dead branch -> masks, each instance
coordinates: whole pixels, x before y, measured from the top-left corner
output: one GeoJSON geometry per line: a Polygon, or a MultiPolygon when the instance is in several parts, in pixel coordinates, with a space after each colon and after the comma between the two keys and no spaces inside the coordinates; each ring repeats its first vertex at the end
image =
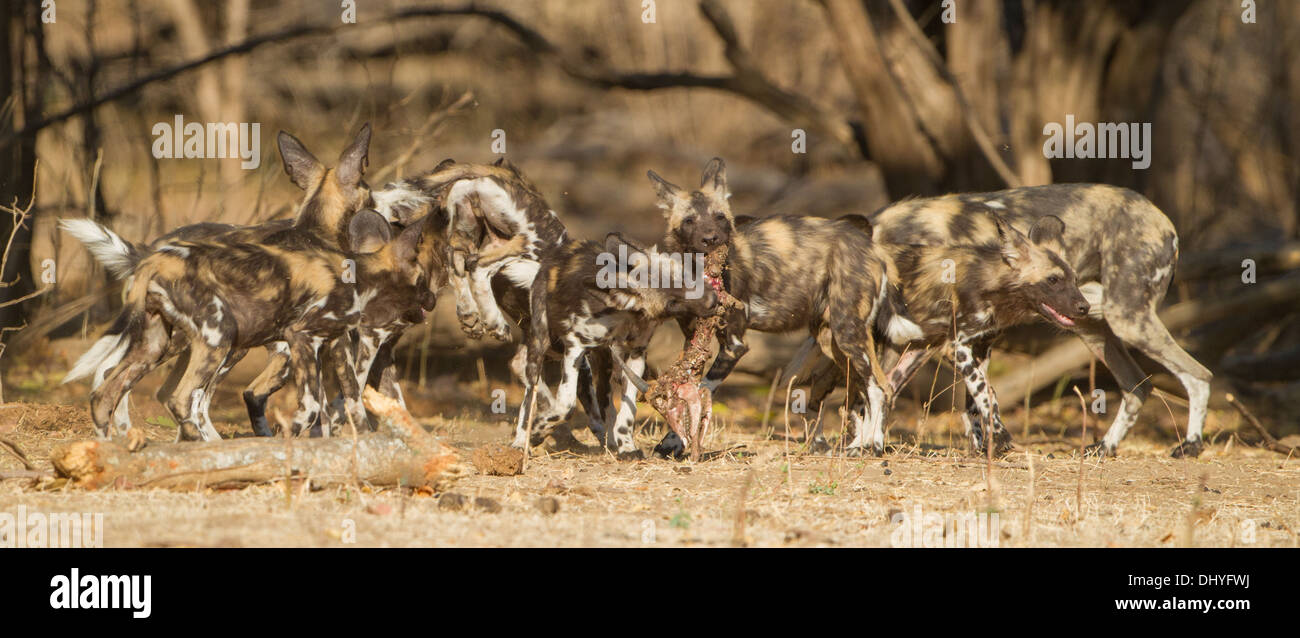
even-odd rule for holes
{"type": "Polygon", "coordinates": [[[34,471],[38,468],[29,460],[27,456],[16,443],[7,439],[0,438],[0,448],[8,452],[20,461],[26,470],[30,470],[34,471]]]}
{"type": "Polygon", "coordinates": [[[1020,179],[1002,158],[979,119],[975,110],[967,99],[959,80],[949,69],[947,65],[933,45],[926,37],[904,5],[901,0],[890,0],[891,7],[908,33],[946,83],[950,84],[961,114],[971,135],[980,151],[1009,188],[1014,188],[1023,185],[1020,179]]]}
{"type": "Polygon", "coordinates": [[[374,171],[368,178],[372,183],[379,183],[390,174],[401,170],[407,165],[418,150],[425,146],[425,137],[440,127],[442,123],[472,107],[475,103],[473,92],[467,90],[457,99],[445,107],[432,111],[417,131],[411,135],[411,142],[406,150],[390,163],[374,171]]]}
{"type": "Polygon", "coordinates": [[[1281,454],[1290,455],[1300,451],[1299,449],[1280,443],[1245,406],[1233,394],[1229,393],[1225,396],[1228,403],[1232,405],[1261,436],[1267,448],[1281,454]]]}
{"type": "Polygon", "coordinates": [[[380,431],[353,438],[341,437],[295,441],[290,449],[279,439],[251,438],[219,441],[205,444],[189,443],[151,445],[135,453],[129,452],[125,441],[80,440],[54,449],[50,459],[58,475],[85,489],[138,488],[195,489],[205,487],[225,487],[264,483],[292,476],[310,479],[315,485],[351,485],[354,479],[378,486],[432,487],[437,490],[468,471],[458,452],[424,431],[396,401],[367,388],[363,397],[368,411],[380,419],[380,431]]]}
{"type": "Polygon", "coordinates": [[[826,134],[841,145],[866,155],[865,150],[858,145],[848,122],[796,93],[782,89],[765,76],[750,60],[727,13],[716,0],[701,0],[700,9],[724,43],[727,57],[733,68],[733,75],[712,76],[683,72],[625,72],[609,68],[602,63],[585,61],[565,53],[542,34],[505,12],[471,3],[457,7],[419,7],[403,10],[361,25],[301,25],[250,38],[195,59],[145,75],[120,87],[29,124],[19,131],[0,135],[0,149],[18,139],[32,135],[44,128],[131,94],[153,83],[167,80],[231,56],[245,54],[265,45],[316,35],[328,34],[342,28],[362,28],[418,18],[468,16],[486,19],[507,29],[538,55],[552,60],[569,76],[598,87],[645,91],[681,87],[710,88],[734,93],[751,100],[787,120],[806,123],[809,127],[826,134]]]}

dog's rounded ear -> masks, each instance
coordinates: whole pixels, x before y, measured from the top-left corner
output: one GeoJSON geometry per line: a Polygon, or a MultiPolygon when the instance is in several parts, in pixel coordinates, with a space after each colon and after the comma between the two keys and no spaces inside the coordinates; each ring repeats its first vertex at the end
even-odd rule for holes
{"type": "Polygon", "coordinates": [[[838,221],[842,221],[847,222],[865,233],[870,239],[873,234],[873,228],[869,220],[865,215],[857,214],[847,214],[838,218],[838,221]]]}
{"type": "Polygon", "coordinates": [[[995,214],[989,213],[998,232],[1002,257],[1005,262],[1013,267],[1017,266],[1022,251],[1026,243],[1025,237],[1002,218],[995,214]]]}
{"type": "Polygon", "coordinates": [[[719,157],[713,157],[706,166],[701,176],[701,190],[723,200],[730,197],[727,184],[725,161],[719,157]]]}
{"type": "Polygon", "coordinates": [[[440,172],[456,164],[455,160],[451,158],[446,158],[436,165],[433,172],[440,172]]]}
{"type": "Polygon", "coordinates": [[[1063,237],[1065,230],[1065,224],[1060,218],[1054,215],[1045,215],[1036,220],[1030,229],[1029,234],[1029,238],[1033,243],[1041,245],[1046,242],[1055,242],[1059,243],[1063,237]]]}
{"type": "Polygon", "coordinates": [[[391,240],[391,231],[389,223],[382,215],[372,209],[366,209],[355,213],[349,224],[349,239],[351,251],[355,253],[364,254],[376,252],[391,240]]]}
{"type": "Polygon", "coordinates": [[[394,254],[399,263],[414,262],[418,257],[418,253],[425,229],[427,225],[428,215],[403,229],[394,242],[394,254]]]}
{"type": "Polygon", "coordinates": [[[340,155],[338,167],[336,171],[337,178],[340,184],[346,186],[354,186],[358,184],[368,164],[368,149],[371,138],[371,127],[367,121],[362,127],[350,145],[340,155]]]}
{"type": "Polygon", "coordinates": [[[666,210],[671,210],[674,201],[680,197],[682,192],[681,188],[665,180],[652,170],[648,170],[647,174],[654,187],[659,200],[658,206],[666,210]]]}
{"type": "Polygon", "coordinates": [[[295,185],[304,190],[311,188],[316,180],[324,170],[324,166],[306,148],[297,138],[282,130],[277,133],[277,143],[285,171],[295,185]]]}

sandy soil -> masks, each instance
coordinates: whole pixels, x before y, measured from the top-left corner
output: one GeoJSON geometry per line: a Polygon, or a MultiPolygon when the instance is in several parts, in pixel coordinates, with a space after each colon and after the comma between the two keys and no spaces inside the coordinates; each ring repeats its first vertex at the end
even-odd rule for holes
{"type": "MultiPolygon", "coordinates": [[[[577,433],[583,444],[535,449],[522,475],[506,477],[477,474],[460,479],[447,495],[396,490],[287,488],[280,483],[233,490],[180,493],[157,490],[90,493],[64,487],[50,490],[23,479],[0,480],[0,511],[104,513],[105,546],[840,546],[882,546],[935,541],[935,518],[996,513],[999,532],[978,542],[1003,546],[1295,546],[1300,543],[1300,460],[1253,448],[1234,435],[1235,420],[1214,413],[1207,431],[1211,444],[1199,459],[1175,460],[1165,454],[1173,439],[1157,426],[1139,428],[1122,446],[1120,459],[1079,461],[1078,413],[1064,402],[1036,407],[1028,435],[1022,432],[1023,409],[1010,411],[1006,418],[1017,436],[1018,450],[992,463],[966,454],[958,420],[950,411],[927,416],[903,407],[896,416],[889,440],[898,444],[885,459],[801,456],[801,430],[787,437],[779,409],[763,430],[760,410],[765,388],[722,396],[721,426],[705,444],[715,454],[697,463],[653,459],[620,462],[597,449],[589,432],[577,433]],[[923,522],[916,536],[901,520],[923,522]]],[[[58,443],[92,436],[83,387],[69,386],[42,393],[53,403],[11,403],[0,407],[0,437],[22,449],[36,467],[47,468],[49,451],[58,443]]],[[[508,417],[489,414],[480,388],[447,380],[411,397],[413,413],[455,415],[421,420],[433,431],[468,454],[482,445],[509,441],[508,417]]],[[[144,387],[133,401],[134,418],[154,441],[171,441],[175,431],[144,387]]],[[[233,394],[219,398],[213,409],[223,435],[245,436],[240,406],[233,394]]],[[[648,452],[662,431],[643,406],[639,445],[648,452]]],[[[1143,411],[1144,422],[1186,417],[1155,402],[1143,411]]],[[[0,473],[23,468],[13,455],[0,450],[0,473]]]]}

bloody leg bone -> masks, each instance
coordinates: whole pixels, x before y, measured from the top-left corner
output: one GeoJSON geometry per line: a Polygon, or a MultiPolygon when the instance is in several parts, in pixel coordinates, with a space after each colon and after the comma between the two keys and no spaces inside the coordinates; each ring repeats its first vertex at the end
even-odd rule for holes
{"type": "Polygon", "coordinates": [[[708,430],[712,413],[711,391],[701,385],[706,366],[712,357],[710,344],[714,334],[723,327],[725,313],[729,308],[738,307],[740,303],[725,291],[721,276],[727,257],[728,250],[725,244],[707,254],[704,272],[705,277],[718,295],[719,301],[715,314],[694,320],[691,340],[676,361],[652,383],[647,384],[646,401],[663,416],[671,429],[682,439],[689,450],[692,462],[699,459],[702,439],[708,430]]]}

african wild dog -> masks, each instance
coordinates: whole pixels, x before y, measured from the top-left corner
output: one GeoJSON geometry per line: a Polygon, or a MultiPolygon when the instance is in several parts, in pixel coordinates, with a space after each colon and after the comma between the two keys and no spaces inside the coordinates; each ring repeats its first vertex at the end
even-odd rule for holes
{"type": "MultiPolygon", "coordinates": [[[[1050,248],[1066,229],[1058,217],[1041,216],[1030,229],[1027,238],[990,210],[985,212],[996,228],[996,241],[978,245],[921,246],[876,242],[888,255],[899,291],[886,296],[885,304],[899,304],[910,322],[897,324],[897,330],[887,331],[883,343],[891,388],[900,388],[918,361],[947,342],[952,344],[954,367],[971,397],[970,409],[963,416],[973,449],[983,451],[991,439],[998,455],[1010,448],[1010,436],[1001,421],[996,397],[987,378],[987,351],[993,335],[1005,328],[1041,317],[1066,329],[1087,317],[1091,306],[1078,288],[1074,270],[1050,248]]],[[[810,403],[817,405],[830,390],[826,380],[837,386],[841,375],[826,371],[816,376],[810,403]]],[[[869,423],[867,437],[871,453],[884,453],[884,435],[878,424],[869,423]]]]}
{"type": "MultiPolygon", "coordinates": [[[[1190,406],[1186,438],[1172,450],[1172,456],[1199,455],[1212,374],[1179,346],[1156,314],[1174,274],[1178,253],[1178,234],[1169,219],[1146,198],[1128,189],[1099,184],[1062,184],[912,200],[894,204],[874,213],[870,219],[880,243],[924,246],[976,245],[994,240],[998,231],[992,219],[975,211],[993,209],[1014,228],[1027,232],[1042,216],[1055,215],[1065,223],[1064,232],[1044,243],[1073,268],[1092,307],[1092,314],[1068,327],[1102,360],[1118,381],[1124,399],[1104,439],[1090,448],[1090,453],[1113,456],[1121,439],[1137,418],[1138,411],[1150,391],[1149,381],[1127,351],[1133,347],[1173,372],[1186,389],[1190,406]]],[[[973,351],[976,366],[987,366],[987,346],[973,351]]]]}
{"type": "MultiPolygon", "coordinates": [[[[418,308],[406,298],[385,302],[383,298],[391,293],[380,289],[378,303],[368,307],[358,327],[356,365],[360,377],[371,372],[370,384],[386,395],[402,400],[391,356],[391,347],[405,327],[423,320],[424,310],[431,309],[436,302],[435,290],[445,284],[445,269],[439,266],[443,251],[435,247],[441,243],[440,232],[425,232],[421,241],[429,247],[420,250],[423,272],[428,273],[430,289],[417,295],[418,308]]],[[[95,257],[111,274],[120,279],[129,278],[137,265],[145,256],[183,240],[202,240],[220,236],[254,242],[295,227],[295,219],[276,220],[249,227],[215,223],[198,223],[176,229],[143,246],[131,244],[91,220],[62,220],[60,225],[84,243],[95,257]]],[[[266,419],[266,400],[290,377],[288,342],[280,341],[268,346],[272,355],[266,368],[242,393],[254,432],[264,437],[272,434],[266,419]]],[[[277,138],[286,171],[296,184],[312,186],[312,174],[325,169],[296,138],[282,131],[277,138]]],[[[366,124],[340,158],[340,167],[354,164],[363,170],[371,130],[366,124]]],[[[313,232],[330,244],[346,250],[347,238],[334,222],[319,225],[299,224],[299,232],[313,232]]],[[[130,427],[126,411],[129,393],[124,395],[114,417],[116,428],[124,431],[130,427]]],[[[188,352],[179,341],[169,351],[181,355],[177,367],[184,369],[188,363],[188,352]]],[[[97,387],[114,363],[114,359],[105,359],[91,385],[97,387]]],[[[242,358],[243,351],[232,352],[222,376],[242,358]]],[[[109,335],[97,342],[97,348],[116,344],[116,335],[109,335]]],[[[159,391],[160,400],[171,393],[172,388],[165,384],[159,391]]],[[[334,425],[339,425],[336,402],[331,404],[334,425]]],[[[76,371],[64,378],[66,382],[82,376],[84,371],[76,371]]],[[[317,208],[304,207],[302,213],[317,215],[317,208]]],[[[441,229],[444,217],[433,221],[434,229],[441,229]]],[[[368,190],[363,180],[358,180],[356,188],[368,190]]],[[[179,379],[179,374],[172,376],[172,383],[179,379]]]]}
{"type": "MultiPolygon", "coordinates": [[[[173,243],[182,240],[200,240],[221,236],[254,242],[272,234],[291,229],[320,236],[328,243],[346,250],[347,236],[340,224],[350,222],[351,213],[370,200],[369,190],[361,176],[366,166],[371,129],[368,123],[363,125],[350,145],[341,153],[336,174],[341,181],[328,193],[328,200],[300,207],[297,219],[283,219],[245,227],[228,224],[205,222],[188,225],[166,233],[147,246],[140,246],[124,240],[110,230],[90,220],[82,219],[60,220],[60,226],[84,244],[98,262],[117,279],[130,279],[137,265],[147,256],[160,250],[170,250],[173,243]]],[[[287,374],[288,348],[285,342],[270,344],[271,358],[266,371],[251,383],[243,393],[254,432],[260,435],[271,435],[265,419],[265,402],[275,384],[287,374]]],[[[318,184],[317,177],[324,174],[325,168],[296,137],[281,130],[276,138],[285,171],[296,185],[309,191],[318,184]]],[[[99,366],[92,371],[78,364],[64,377],[64,383],[93,374],[92,388],[96,388],[118,360],[110,350],[119,345],[118,334],[109,334],[99,339],[79,362],[99,366]]],[[[113,414],[116,430],[129,431],[128,391],[113,414]]],[[[181,339],[169,347],[167,359],[179,355],[178,369],[188,366],[189,353],[181,339]]],[[[173,384],[180,378],[177,372],[159,390],[160,401],[171,393],[173,384]]],[[[245,355],[242,350],[233,353],[222,376],[245,355]]]]}
{"type": "MultiPolygon", "coordinates": [[[[722,243],[730,246],[723,284],[728,292],[744,304],[744,310],[727,312],[724,329],[717,335],[719,353],[703,381],[713,390],[747,350],[743,338],[748,329],[778,333],[804,329],[844,365],[846,355],[855,375],[866,380],[866,389],[854,394],[852,413],[874,424],[883,419],[884,389],[878,384],[872,329],[878,324],[892,327],[908,319],[892,313],[898,306],[882,304],[889,287],[886,257],[857,222],[810,217],[784,216],[749,221],[737,226],[730,210],[724,161],[716,157],[705,168],[699,190],[688,192],[648,172],[669,223],[665,243],[669,250],[702,252],[722,243]]],[[[680,440],[670,434],[656,450],[661,453],[680,452],[680,440]]],[[[861,448],[861,440],[869,428],[859,427],[853,448],[861,448]]],[[[681,322],[684,333],[691,334],[687,322],[681,322]]]]}
{"type": "Polygon", "coordinates": [[[511,339],[510,323],[502,313],[493,291],[493,279],[500,273],[516,288],[526,292],[531,285],[541,259],[550,253],[560,250],[569,240],[564,226],[537,189],[510,163],[503,158],[492,165],[462,163],[446,160],[431,172],[387,186],[376,194],[377,210],[395,222],[433,207],[442,206],[448,217],[446,260],[452,268],[450,280],[457,298],[457,314],[464,331],[476,339],[487,333],[503,341],[511,339]]]}
{"type": "MultiPolygon", "coordinates": [[[[561,221],[538,191],[514,165],[502,158],[491,166],[445,160],[428,173],[387,185],[374,193],[377,210],[396,223],[441,209],[448,215],[444,260],[457,300],[457,312],[463,331],[477,339],[489,330],[502,339],[509,337],[509,323],[517,324],[524,336],[510,364],[511,373],[526,386],[526,360],[531,327],[530,294],[541,259],[565,250],[570,240],[561,221]]],[[[592,434],[607,445],[618,447],[607,435],[612,425],[629,426],[632,416],[624,411],[613,414],[610,378],[614,373],[606,349],[591,350],[578,362],[580,397],[592,434]]],[[[537,379],[539,409],[547,412],[554,398],[544,379],[537,379]]],[[[554,430],[555,436],[568,435],[568,429],[554,430]]]]}
{"type": "Polygon", "coordinates": [[[611,385],[623,385],[619,419],[606,429],[606,445],[621,455],[640,456],[633,438],[632,426],[638,387],[625,371],[638,376],[644,373],[646,348],[657,324],[665,318],[698,316],[710,313],[719,300],[714,290],[703,281],[701,269],[690,268],[685,257],[637,248],[615,233],[609,234],[603,244],[587,241],[566,243],[563,248],[542,258],[538,285],[533,286],[530,301],[531,324],[526,345],[525,394],[512,446],[523,449],[543,439],[571,414],[578,399],[579,365],[588,351],[605,350],[617,364],[611,385]],[[559,354],[563,376],[553,401],[538,411],[540,418],[534,418],[533,407],[546,354],[559,354]]]}
{"type": "MultiPolygon", "coordinates": [[[[326,340],[338,353],[334,363],[349,401],[345,406],[353,419],[364,415],[355,400],[353,357],[335,331],[353,326],[367,300],[396,285],[400,309],[412,305],[432,306],[432,291],[420,283],[430,264],[421,263],[418,246],[427,224],[410,229],[388,247],[389,224],[375,212],[353,214],[361,204],[369,202],[369,191],[361,178],[370,131],[367,126],[341,158],[339,169],[326,169],[291,137],[281,134],[281,150],[288,173],[308,193],[294,223],[269,229],[242,229],[191,241],[173,240],[141,259],[139,249],[120,264],[130,270],[128,306],[110,332],[79,360],[67,379],[96,372],[91,411],[101,436],[111,432],[101,397],[110,396],[124,417],[124,392],[149,369],[188,349],[186,365],[177,366],[159,393],[181,424],[179,436],[188,436],[185,425],[196,427],[203,439],[217,438],[206,415],[214,384],[249,347],[284,342],[290,346],[276,349],[308,366],[295,365],[293,371],[300,379],[301,410],[295,425],[314,412],[320,392],[309,376],[317,372],[314,357],[326,340]],[[336,247],[340,237],[349,237],[350,248],[370,254],[356,256],[356,285],[339,285],[348,254],[336,247]],[[106,391],[104,373],[111,369],[112,384],[106,391]]],[[[116,254],[129,253],[108,229],[99,229],[117,246],[116,254]]],[[[91,245],[93,253],[110,252],[104,245],[91,245]]],[[[116,418],[115,426],[129,428],[129,420],[116,418]]]]}
{"type": "Polygon", "coordinates": [[[233,355],[241,355],[246,349],[282,341],[287,342],[291,369],[299,389],[299,409],[292,420],[295,431],[309,428],[320,410],[322,394],[318,357],[327,347],[342,391],[348,419],[364,424],[365,414],[359,403],[360,386],[347,333],[359,323],[363,310],[382,290],[399,299],[418,300],[423,283],[417,248],[425,225],[412,226],[390,242],[388,223],[374,211],[354,214],[350,230],[353,252],[347,253],[322,244],[316,237],[283,231],[254,242],[223,236],[198,241],[178,241],[144,258],[136,267],[126,295],[126,305],[108,334],[117,335],[118,362],[91,395],[91,415],[101,436],[110,436],[109,412],[140,377],[171,355],[177,342],[190,351],[186,367],[176,366],[165,403],[185,438],[195,431],[205,440],[219,439],[206,413],[213,392],[233,355]],[[354,259],[356,285],[342,283],[345,259],[354,259]]]}

